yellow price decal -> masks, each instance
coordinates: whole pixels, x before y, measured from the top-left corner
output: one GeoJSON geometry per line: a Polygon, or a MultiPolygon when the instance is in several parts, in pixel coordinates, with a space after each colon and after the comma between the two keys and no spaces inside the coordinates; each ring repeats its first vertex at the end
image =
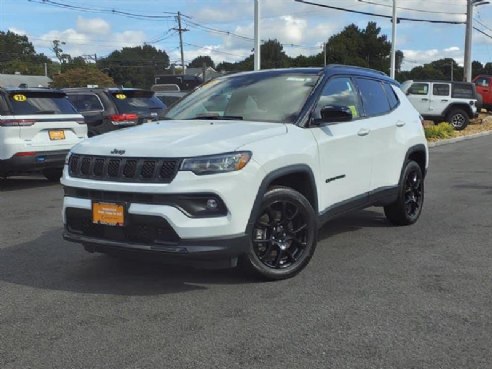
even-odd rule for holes
{"type": "Polygon", "coordinates": [[[23,102],[27,100],[27,97],[25,95],[21,94],[15,94],[17,95],[13,95],[13,97],[12,97],[14,101],[19,102],[23,102]]]}
{"type": "Polygon", "coordinates": [[[122,100],[127,98],[128,97],[124,94],[117,94],[114,96],[118,99],[122,100]]]}

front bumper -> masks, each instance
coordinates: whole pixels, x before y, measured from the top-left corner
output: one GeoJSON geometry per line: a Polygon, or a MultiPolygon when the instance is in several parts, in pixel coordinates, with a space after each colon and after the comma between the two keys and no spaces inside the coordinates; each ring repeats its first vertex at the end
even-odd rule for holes
{"type": "Polygon", "coordinates": [[[44,169],[59,168],[63,168],[65,158],[69,150],[59,150],[55,151],[36,152],[30,156],[14,156],[8,159],[0,160],[0,175],[7,175],[40,171],[44,169]]]}

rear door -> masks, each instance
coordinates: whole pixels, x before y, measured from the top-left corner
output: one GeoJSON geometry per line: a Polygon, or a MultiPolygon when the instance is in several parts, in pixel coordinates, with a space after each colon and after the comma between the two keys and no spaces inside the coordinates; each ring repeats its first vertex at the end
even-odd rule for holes
{"type": "Polygon", "coordinates": [[[450,102],[451,96],[451,85],[447,83],[432,83],[432,92],[430,100],[430,110],[429,115],[433,115],[438,116],[443,115],[450,102]]]}
{"type": "Polygon", "coordinates": [[[86,137],[87,133],[87,127],[82,116],[78,113],[66,97],[65,93],[48,91],[14,91],[8,94],[8,99],[13,115],[5,118],[22,121],[19,131],[19,137],[27,144],[25,145],[35,150],[63,150],[68,149],[86,137]]]}

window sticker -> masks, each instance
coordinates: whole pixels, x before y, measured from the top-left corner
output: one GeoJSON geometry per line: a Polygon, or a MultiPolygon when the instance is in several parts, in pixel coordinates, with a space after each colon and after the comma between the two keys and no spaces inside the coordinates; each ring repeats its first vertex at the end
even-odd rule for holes
{"type": "Polygon", "coordinates": [[[115,95],[116,98],[122,100],[126,99],[127,97],[125,94],[119,93],[115,95]]]}
{"type": "Polygon", "coordinates": [[[24,102],[28,99],[27,98],[25,95],[21,94],[16,94],[12,96],[13,100],[17,102],[24,102]]]}

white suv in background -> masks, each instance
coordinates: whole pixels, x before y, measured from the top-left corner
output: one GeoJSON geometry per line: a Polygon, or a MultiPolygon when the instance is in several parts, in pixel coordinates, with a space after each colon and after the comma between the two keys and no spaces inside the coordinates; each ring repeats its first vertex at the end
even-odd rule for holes
{"type": "Polygon", "coordinates": [[[471,119],[478,116],[477,99],[477,95],[474,83],[460,82],[432,81],[415,81],[409,80],[402,83],[402,90],[406,93],[409,100],[424,118],[439,123],[446,121],[453,125],[456,131],[465,129],[471,119]]]}
{"type": "Polygon", "coordinates": [[[290,278],[306,266],[314,252],[318,238],[318,228],[328,220],[345,212],[374,205],[383,206],[390,223],[407,226],[418,220],[424,202],[424,179],[428,163],[428,150],[419,114],[408,101],[396,82],[379,72],[361,68],[333,65],[324,69],[314,68],[281,69],[237,74],[218,78],[200,87],[171,108],[165,120],[88,139],[71,150],[62,180],[65,193],[63,209],[64,238],[82,243],[89,252],[108,252],[134,251],[165,255],[172,260],[204,260],[225,261],[227,266],[241,265],[268,279],[290,278]]]}
{"type": "Polygon", "coordinates": [[[5,177],[13,175],[41,171],[48,180],[58,181],[62,173],[65,158],[70,148],[87,137],[87,127],[82,116],[78,114],[66,97],[65,93],[57,90],[38,88],[0,88],[0,177],[5,177]]]}

